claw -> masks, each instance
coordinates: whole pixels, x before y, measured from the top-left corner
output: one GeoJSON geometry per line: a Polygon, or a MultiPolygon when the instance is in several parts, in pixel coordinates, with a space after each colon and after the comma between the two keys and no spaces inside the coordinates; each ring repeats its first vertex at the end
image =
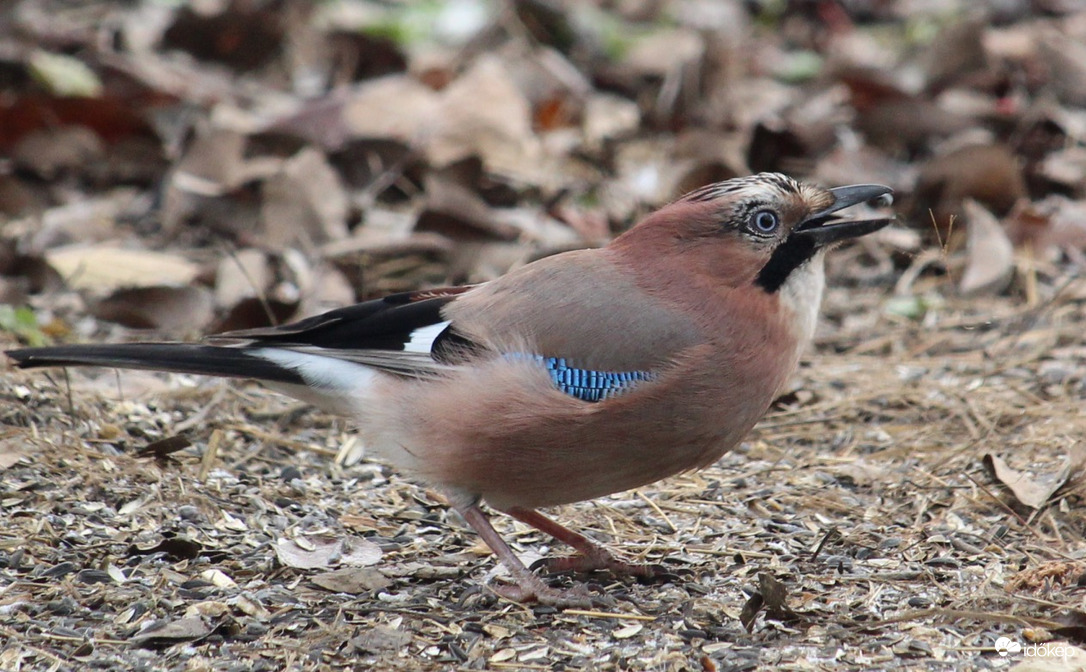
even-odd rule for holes
{"type": "Polygon", "coordinates": [[[548,586],[536,577],[534,581],[523,581],[519,584],[510,584],[502,585],[490,584],[491,590],[501,597],[519,603],[528,603],[535,602],[542,605],[552,606],[558,608],[591,608],[593,604],[592,597],[584,586],[579,584],[569,589],[561,589],[548,586]]]}

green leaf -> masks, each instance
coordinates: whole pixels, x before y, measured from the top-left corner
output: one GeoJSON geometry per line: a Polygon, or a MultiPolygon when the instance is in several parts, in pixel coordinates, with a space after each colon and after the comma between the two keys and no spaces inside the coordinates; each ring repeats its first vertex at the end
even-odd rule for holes
{"type": "Polygon", "coordinates": [[[33,310],[26,306],[17,307],[5,304],[0,304],[0,330],[13,334],[20,340],[33,347],[46,345],[50,343],[49,337],[40,329],[33,310]]]}
{"type": "Polygon", "coordinates": [[[97,74],[81,61],[71,56],[43,51],[39,49],[33,52],[29,60],[30,71],[35,78],[49,88],[51,92],[59,96],[97,97],[101,95],[103,86],[97,74]]]}

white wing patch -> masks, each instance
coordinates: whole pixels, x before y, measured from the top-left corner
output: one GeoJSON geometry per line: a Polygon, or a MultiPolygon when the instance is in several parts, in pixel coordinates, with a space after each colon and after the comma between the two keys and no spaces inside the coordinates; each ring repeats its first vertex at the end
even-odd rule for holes
{"type": "Polygon", "coordinates": [[[416,329],[411,332],[409,341],[404,344],[404,352],[431,353],[434,342],[450,323],[449,321],[445,321],[416,329]]]}
{"type": "Polygon", "coordinates": [[[377,371],[371,367],[337,358],[279,348],[252,348],[249,353],[299,373],[309,386],[317,388],[333,389],[352,392],[358,391],[371,385],[378,375],[377,371]]]}

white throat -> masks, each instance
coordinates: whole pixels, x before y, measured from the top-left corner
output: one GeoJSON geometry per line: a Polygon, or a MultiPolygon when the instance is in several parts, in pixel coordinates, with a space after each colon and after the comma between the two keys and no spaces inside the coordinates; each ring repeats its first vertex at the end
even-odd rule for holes
{"type": "Polygon", "coordinates": [[[779,294],[782,307],[791,312],[791,324],[798,339],[803,347],[811,341],[816,328],[825,281],[824,261],[825,251],[821,249],[809,260],[791,272],[779,290],[779,294]]]}

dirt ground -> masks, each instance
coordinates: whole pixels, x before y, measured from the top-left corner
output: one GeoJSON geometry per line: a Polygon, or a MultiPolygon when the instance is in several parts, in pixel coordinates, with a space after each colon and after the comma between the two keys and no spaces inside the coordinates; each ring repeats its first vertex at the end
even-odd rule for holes
{"type": "MultiPolygon", "coordinates": [[[[486,588],[505,574],[488,550],[436,493],[366,459],[348,424],[250,384],[137,372],[0,369],[0,670],[793,670],[1086,670],[1086,445],[1086,199],[1086,8],[1079,3],[778,2],[426,3],[211,2],[199,10],[153,2],[26,2],[0,9],[0,82],[0,345],[172,339],[290,319],[395,290],[485,280],[557,250],[601,244],[648,211],[698,184],[761,170],[779,170],[829,185],[880,181],[897,190],[897,226],[832,254],[821,325],[793,384],[743,445],[703,471],[548,512],[626,557],[667,566],[670,576],[649,584],[606,574],[548,577],[555,585],[586,581],[598,604],[588,611],[508,603],[486,588]]],[[[528,563],[566,550],[520,523],[496,515],[494,525],[528,563]]]]}

